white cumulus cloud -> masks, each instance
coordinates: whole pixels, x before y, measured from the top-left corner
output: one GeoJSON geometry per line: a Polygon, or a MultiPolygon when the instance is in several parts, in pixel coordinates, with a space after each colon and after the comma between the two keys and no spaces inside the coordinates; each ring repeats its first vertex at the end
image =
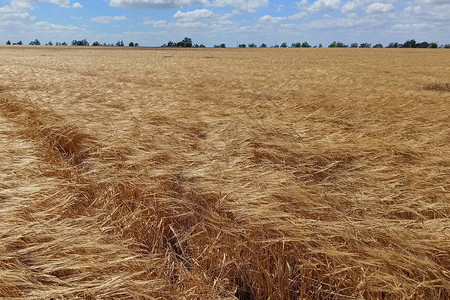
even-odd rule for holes
{"type": "Polygon", "coordinates": [[[146,25],[150,25],[154,27],[162,27],[167,26],[168,22],[164,20],[155,20],[151,18],[144,18],[142,24],[146,25]]]}
{"type": "Polygon", "coordinates": [[[330,11],[338,9],[341,5],[341,1],[339,0],[318,0],[310,4],[309,4],[307,0],[302,0],[301,2],[297,3],[297,6],[301,9],[313,14],[314,13],[330,11]]]}
{"type": "MultiPolygon", "coordinates": [[[[70,6],[70,1],[68,0],[45,0],[45,2],[53,3],[65,8],[69,8],[70,6]]],[[[36,1],[31,1],[34,2],[38,2],[36,1]]]]}
{"type": "Polygon", "coordinates": [[[265,7],[269,5],[269,1],[267,0],[217,0],[213,1],[212,6],[221,7],[235,7],[237,12],[248,13],[252,13],[256,12],[259,8],[265,7]]]}
{"type": "Polygon", "coordinates": [[[372,28],[377,28],[385,25],[388,20],[383,18],[375,18],[350,18],[332,19],[332,18],[317,20],[312,22],[308,24],[308,28],[313,29],[329,29],[334,28],[354,30],[357,28],[363,28],[367,29],[372,28]]]}
{"type": "Polygon", "coordinates": [[[341,12],[345,14],[351,14],[355,13],[360,10],[366,9],[368,5],[375,4],[373,3],[387,4],[395,2],[395,0],[349,0],[344,3],[341,7],[341,12]]]}
{"type": "Polygon", "coordinates": [[[412,31],[416,31],[430,28],[431,27],[427,24],[423,23],[415,23],[411,24],[397,24],[391,27],[395,31],[404,31],[408,32],[412,31]]]}
{"type": "Polygon", "coordinates": [[[265,16],[259,18],[259,22],[263,23],[278,24],[282,22],[288,18],[286,17],[274,17],[269,15],[265,15],[265,16]]]}
{"type": "Polygon", "coordinates": [[[44,22],[38,22],[32,25],[31,24],[31,28],[35,31],[40,32],[75,32],[80,30],[80,28],[72,25],[59,25],[50,23],[46,21],[42,21],[44,22]]]}
{"type": "Polygon", "coordinates": [[[36,17],[31,16],[28,11],[28,9],[23,9],[10,5],[12,6],[6,6],[0,7],[0,22],[11,21],[19,21],[32,20],[36,17]]]}
{"type": "Polygon", "coordinates": [[[109,0],[109,5],[115,7],[119,7],[129,9],[161,9],[180,8],[197,5],[208,5],[211,3],[207,0],[109,0]]]}
{"type": "Polygon", "coordinates": [[[366,12],[369,14],[376,14],[383,13],[392,12],[395,10],[393,5],[389,3],[390,4],[376,2],[371,4],[366,8],[366,12]]]}
{"type": "Polygon", "coordinates": [[[408,17],[412,19],[419,19],[433,21],[444,21],[448,23],[450,19],[450,0],[416,0],[409,4],[404,10],[408,17]]]}
{"type": "Polygon", "coordinates": [[[205,19],[213,17],[215,15],[212,11],[205,9],[197,9],[193,11],[183,12],[182,13],[179,9],[173,16],[173,17],[181,21],[184,21],[189,22],[194,20],[205,19]]]}
{"type": "Polygon", "coordinates": [[[347,14],[351,13],[355,13],[357,10],[361,8],[360,4],[356,1],[349,1],[344,4],[343,4],[341,8],[341,12],[347,14]]]}
{"type": "Polygon", "coordinates": [[[125,16],[98,16],[100,17],[91,18],[91,21],[98,23],[106,24],[110,23],[114,21],[123,21],[127,19],[125,16]]]}
{"type": "Polygon", "coordinates": [[[12,21],[16,23],[29,20],[33,20],[36,18],[33,16],[31,16],[29,12],[34,9],[34,5],[39,2],[47,2],[56,4],[62,7],[67,8],[71,6],[69,0],[45,0],[47,1],[41,0],[11,0],[9,5],[0,6],[0,22],[12,21]]]}
{"type": "Polygon", "coordinates": [[[83,8],[83,5],[78,2],[76,2],[72,4],[72,8],[83,8]]]}

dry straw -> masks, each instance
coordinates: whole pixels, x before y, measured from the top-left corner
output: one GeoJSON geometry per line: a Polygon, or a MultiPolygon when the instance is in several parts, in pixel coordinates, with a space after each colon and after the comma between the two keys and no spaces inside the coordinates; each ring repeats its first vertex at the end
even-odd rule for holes
{"type": "Polygon", "coordinates": [[[35,299],[437,299],[449,299],[450,207],[448,190],[450,185],[448,94],[436,92],[442,88],[421,88],[432,70],[435,81],[448,82],[450,57],[442,52],[396,52],[325,49],[274,49],[269,51],[207,50],[164,51],[25,48],[0,48],[3,57],[9,57],[0,71],[0,250],[0,297],[35,299]],[[416,72],[404,78],[413,65],[416,72]]]}

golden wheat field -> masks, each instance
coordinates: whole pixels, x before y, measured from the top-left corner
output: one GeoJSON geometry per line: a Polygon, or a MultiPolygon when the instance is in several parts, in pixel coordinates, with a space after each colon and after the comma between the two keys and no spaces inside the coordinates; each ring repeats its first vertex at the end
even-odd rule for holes
{"type": "Polygon", "coordinates": [[[425,49],[127,49],[58,47],[0,47],[0,298],[45,299],[438,299],[450,299],[450,51],[425,49]]]}

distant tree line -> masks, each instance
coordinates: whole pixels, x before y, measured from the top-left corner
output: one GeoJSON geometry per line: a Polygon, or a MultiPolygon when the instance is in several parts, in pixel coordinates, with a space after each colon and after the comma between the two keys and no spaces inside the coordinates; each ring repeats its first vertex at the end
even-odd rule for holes
{"type": "MultiPolygon", "coordinates": [[[[125,43],[123,41],[119,41],[116,43],[108,43],[110,44],[104,43],[102,44],[97,41],[96,41],[91,45],[93,46],[118,47],[125,47],[125,43]]],[[[88,39],[84,39],[80,40],[73,40],[71,43],[72,46],[90,46],[90,43],[86,40],[88,39]]],[[[53,43],[51,40],[44,45],[49,46],[67,46],[69,45],[65,42],[59,42],[53,43]]],[[[6,45],[23,45],[22,41],[12,43],[9,39],[6,43],[6,45]]],[[[29,42],[29,45],[42,45],[40,41],[37,39],[34,40],[29,42]]],[[[139,47],[139,43],[131,42],[127,45],[130,47],[139,47]]]]}
{"type": "Polygon", "coordinates": [[[170,41],[166,44],[161,45],[161,47],[168,47],[187,48],[192,48],[190,47],[197,48],[205,48],[205,45],[203,44],[193,44],[191,38],[185,37],[183,40],[178,42],[174,42],[170,41]]]}
{"type": "MultiPolygon", "coordinates": [[[[439,45],[435,42],[430,43],[425,41],[418,44],[413,38],[412,40],[408,40],[404,43],[392,42],[385,47],[380,43],[372,45],[371,43],[351,43],[350,46],[342,42],[336,41],[332,42],[328,47],[329,48],[397,48],[450,48],[450,44],[439,45]]],[[[191,38],[185,37],[182,41],[178,42],[174,42],[170,41],[166,44],[164,44],[160,47],[205,47],[202,43],[201,45],[195,44],[193,46],[191,38]]],[[[289,48],[323,48],[323,45],[321,43],[312,47],[309,43],[305,41],[303,42],[296,42],[291,44],[289,48]]],[[[263,43],[258,46],[254,43],[244,44],[239,42],[237,45],[238,48],[268,48],[267,44],[263,43]]],[[[272,48],[288,48],[287,42],[283,42],[281,45],[276,44],[270,47],[272,48]]],[[[216,44],[212,47],[217,48],[226,48],[226,44],[222,43],[223,44],[216,44]]]]}
{"type": "Polygon", "coordinates": [[[23,45],[23,42],[21,41],[16,42],[12,43],[10,43],[12,42],[8,40],[6,43],[6,45],[23,45]]]}
{"type": "MultiPolygon", "coordinates": [[[[413,40],[408,40],[404,43],[393,42],[389,43],[386,47],[379,43],[373,45],[373,47],[371,43],[351,43],[350,46],[342,42],[336,41],[332,42],[328,47],[329,48],[396,48],[450,48],[450,44],[445,44],[439,45],[435,42],[426,42],[426,41],[419,43],[412,39],[413,40]]],[[[195,44],[193,46],[191,38],[185,37],[182,41],[178,42],[174,42],[170,41],[166,44],[164,44],[160,47],[205,47],[202,43],[201,45],[195,44]]],[[[323,48],[323,45],[321,43],[312,47],[309,43],[305,41],[303,42],[296,42],[291,44],[289,48],[323,48]]],[[[263,43],[258,46],[254,43],[244,44],[239,42],[237,45],[238,48],[268,48],[267,44],[263,43]]],[[[288,48],[287,42],[283,42],[281,45],[276,44],[270,47],[272,48],[288,48]]],[[[222,43],[223,44],[215,44],[213,48],[226,48],[226,44],[222,43]]]]}
{"type": "MultiPolygon", "coordinates": [[[[339,41],[335,41],[328,45],[328,48],[450,48],[450,44],[443,44],[439,45],[435,42],[417,42],[413,39],[403,42],[405,43],[392,42],[385,46],[383,44],[379,43],[373,45],[370,43],[359,43],[354,42],[349,45],[339,41]]],[[[166,44],[161,45],[161,47],[190,48],[205,48],[205,44],[193,44],[192,39],[186,36],[182,41],[176,42],[170,41],[166,44]]],[[[281,43],[281,45],[276,44],[270,47],[272,48],[319,48],[323,48],[322,44],[312,46],[308,42],[304,41],[305,42],[293,42],[290,46],[285,42],[281,43]]],[[[125,44],[122,40],[115,43],[100,43],[96,40],[91,46],[116,47],[125,47],[125,44]]],[[[244,44],[237,43],[237,47],[242,48],[268,48],[267,44],[263,43],[258,46],[254,43],[244,44]]],[[[90,46],[90,45],[86,38],[81,40],[73,40],[71,43],[72,46],[90,46]]],[[[44,45],[51,46],[67,46],[67,42],[57,42],[54,44],[50,41],[44,45]]],[[[12,43],[9,39],[6,43],[8,45],[23,45],[22,41],[12,43]]],[[[30,42],[29,45],[41,45],[41,42],[37,39],[30,42]]],[[[214,45],[214,48],[226,48],[225,42],[220,44],[214,45]]],[[[139,47],[139,43],[130,42],[127,47],[139,47]]]]}
{"type": "Polygon", "coordinates": [[[384,47],[383,44],[379,43],[373,45],[369,43],[362,43],[358,45],[358,43],[351,43],[349,46],[341,42],[337,42],[335,41],[328,46],[330,48],[340,48],[344,47],[357,48],[450,48],[450,44],[439,45],[435,42],[426,42],[426,41],[419,43],[412,39],[403,43],[393,42],[389,43],[388,45],[384,47]]]}

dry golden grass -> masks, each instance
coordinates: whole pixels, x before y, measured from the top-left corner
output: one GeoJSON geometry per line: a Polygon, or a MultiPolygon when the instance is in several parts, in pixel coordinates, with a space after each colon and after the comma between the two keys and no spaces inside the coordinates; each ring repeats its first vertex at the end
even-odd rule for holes
{"type": "Polygon", "coordinates": [[[179,50],[105,49],[2,47],[0,56],[0,297],[36,299],[368,299],[450,299],[450,163],[449,94],[426,86],[436,82],[450,82],[450,52],[440,50],[382,49],[205,49],[179,50]]]}

